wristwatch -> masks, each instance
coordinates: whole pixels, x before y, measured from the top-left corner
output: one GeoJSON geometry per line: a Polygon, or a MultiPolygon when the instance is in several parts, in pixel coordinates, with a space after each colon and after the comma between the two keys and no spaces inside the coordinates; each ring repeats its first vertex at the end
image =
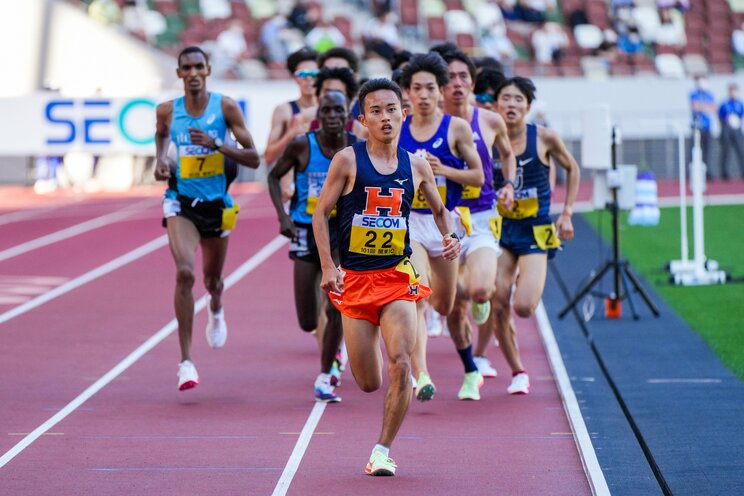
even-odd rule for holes
{"type": "Polygon", "coordinates": [[[515,188],[515,183],[510,179],[504,179],[502,186],[503,187],[505,187],[507,185],[511,185],[514,190],[515,188]]]}
{"type": "Polygon", "coordinates": [[[457,240],[460,241],[460,239],[458,235],[454,232],[449,232],[444,235],[445,238],[449,237],[457,240]]]}
{"type": "Polygon", "coordinates": [[[213,141],[213,150],[219,150],[220,147],[224,144],[221,138],[214,138],[213,141]]]}

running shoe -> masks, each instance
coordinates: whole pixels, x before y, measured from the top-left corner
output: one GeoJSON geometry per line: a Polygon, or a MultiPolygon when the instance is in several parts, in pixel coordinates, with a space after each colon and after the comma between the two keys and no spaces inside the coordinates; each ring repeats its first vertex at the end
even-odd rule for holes
{"type": "Polygon", "coordinates": [[[458,399],[463,400],[480,400],[480,395],[479,390],[484,381],[483,377],[479,371],[474,371],[465,374],[463,385],[458,393],[458,399]]]}
{"type": "Polygon", "coordinates": [[[432,399],[436,393],[436,389],[429,375],[421,371],[416,381],[415,395],[418,400],[424,402],[432,399]]]}
{"type": "Polygon", "coordinates": [[[531,388],[528,374],[524,372],[521,372],[513,376],[510,386],[507,389],[508,393],[513,395],[516,394],[522,394],[524,395],[529,394],[531,388]]]}
{"type": "Polygon", "coordinates": [[[474,356],[473,358],[478,370],[484,378],[489,378],[497,376],[497,371],[492,365],[490,361],[487,357],[481,356],[474,356]]]}
{"type": "Polygon", "coordinates": [[[375,449],[370,457],[369,461],[365,468],[365,473],[372,476],[394,476],[397,466],[395,462],[380,451],[375,449]]]}
{"type": "Polygon", "coordinates": [[[490,301],[482,303],[471,302],[471,314],[475,323],[478,325],[482,325],[488,320],[491,310],[491,306],[490,301]]]}
{"type": "Polygon", "coordinates": [[[209,303],[207,304],[208,312],[208,320],[206,330],[206,336],[208,344],[212,348],[221,348],[225,344],[227,336],[227,328],[224,315],[224,308],[220,308],[217,312],[213,312],[209,303]]]}
{"type": "Polygon", "coordinates": [[[339,387],[341,384],[341,373],[342,373],[338,359],[333,362],[330,372],[331,377],[330,378],[330,382],[331,386],[335,387],[339,387]]]}
{"type": "Polygon", "coordinates": [[[199,383],[199,379],[197,371],[192,361],[189,360],[185,360],[179,363],[179,370],[177,375],[179,379],[178,384],[178,390],[183,391],[196,387],[199,383]]]}
{"type": "Polygon", "coordinates": [[[334,388],[326,377],[322,377],[326,374],[320,374],[316,379],[314,386],[314,393],[317,401],[328,403],[334,403],[341,402],[341,397],[334,393],[334,388]]]}

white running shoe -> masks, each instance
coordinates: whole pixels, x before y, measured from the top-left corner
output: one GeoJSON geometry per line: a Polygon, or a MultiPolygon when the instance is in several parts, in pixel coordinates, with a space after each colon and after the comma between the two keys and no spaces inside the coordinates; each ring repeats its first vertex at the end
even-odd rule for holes
{"type": "Polygon", "coordinates": [[[320,373],[316,379],[314,385],[314,394],[317,402],[334,403],[341,402],[341,397],[335,393],[335,388],[331,385],[329,374],[320,373]]]}
{"type": "Polygon", "coordinates": [[[481,373],[483,377],[487,377],[491,378],[497,376],[497,371],[492,365],[490,361],[487,357],[481,356],[474,356],[473,358],[479,372],[481,373]]]}
{"type": "Polygon", "coordinates": [[[507,389],[508,394],[521,394],[525,395],[530,393],[530,385],[528,373],[522,372],[513,377],[510,385],[507,389]]]}
{"type": "Polygon", "coordinates": [[[212,348],[221,348],[225,344],[227,336],[227,328],[224,315],[224,308],[220,308],[217,312],[212,312],[211,307],[208,302],[207,306],[208,310],[208,320],[206,330],[206,336],[208,344],[212,348]]]}
{"type": "Polygon", "coordinates": [[[185,360],[179,363],[178,379],[179,377],[178,386],[178,390],[182,391],[196,387],[199,383],[199,379],[197,371],[192,361],[188,360],[185,360]]]}

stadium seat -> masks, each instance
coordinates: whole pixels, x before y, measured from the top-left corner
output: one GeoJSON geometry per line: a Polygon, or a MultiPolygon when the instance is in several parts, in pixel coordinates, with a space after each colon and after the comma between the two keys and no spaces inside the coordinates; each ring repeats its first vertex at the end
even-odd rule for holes
{"type": "Polygon", "coordinates": [[[466,11],[460,10],[453,10],[445,13],[444,18],[448,34],[452,35],[456,35],[460,33],[464,33],[473,34],[475,31],[475,25],[473,19],[466,11]]]}
{"type": "Polygon", "coordinates": [[[656,68],[660,76],[672,79],[681,79],[685,77],[685,69],[682,61],[679,56],[672,54],[660,54],[655,57],[655,62],[656,68]]]}
{"type": "Polygon", "coordinates": [[[607,79],[609,75],[607,64],[605,59],[601,57],[591,56],[583,56],[580,60],[582,70],[585,77],[589,79],[607,79]]]}
{"type": "Polygon", "coordinates": [[[656,35],[656,31],[660,24],[660,19],[658,11],[655,7],[642,7],[638,6],[633,11],[633,17],[638,26],[640,35],[644,41],[651,42],[655,41],[656,35]]]}
{"type": "Polygon", "coordinates": [[[704,75],[708,73],[709,69],[708,64],[704,56],[697,54],[685,54],[682,58],[686,72],[692,76],[700,75],[704,75]]]}
{"type": "Polygon", "coordinates": [[[400,0],[399,4],[400,14],[399,18],[401,26],[416,27],[418,26],[419,19],[418,0],[400,0]]]}
{"type": "Polygon", "coordinates": [[[462,50],[466,52],[470,52],[477,47],[476,39],[473,34],[469,33],[459,33],[455,35],[455,44],[462,50]]]}
{"type": "Polygon", "coordinates": [[[447,40],[447,29],[445,21],[443,17],[427,17],[427,29],[428,37],[429,41],[434,42],[439,42],[447,40]]]}
{"type": "Polygon", "coordinates": [[[589,50],[599,47],[603,40],[603,33],[597,26],[589,24],[584,24],[575,26],[573,33],[578,47],[582,49],[589,50]]]}

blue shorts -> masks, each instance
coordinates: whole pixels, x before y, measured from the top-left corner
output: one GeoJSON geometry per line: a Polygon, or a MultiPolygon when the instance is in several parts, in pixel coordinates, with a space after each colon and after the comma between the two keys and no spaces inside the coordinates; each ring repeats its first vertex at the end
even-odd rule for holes
{"type": "Polygon", "coordinates": [[[503,219],[502,229],[500,241],[500,246],[506,250],[517,256],[532,254],[547,254],[549,259],[552,259],[559,248],[543,248],[539,246],[535,234],[535,228],[545,226],[553,226],[552,220],[548,217],[541,218],[535,219],[523,220],[503,219]]]}

